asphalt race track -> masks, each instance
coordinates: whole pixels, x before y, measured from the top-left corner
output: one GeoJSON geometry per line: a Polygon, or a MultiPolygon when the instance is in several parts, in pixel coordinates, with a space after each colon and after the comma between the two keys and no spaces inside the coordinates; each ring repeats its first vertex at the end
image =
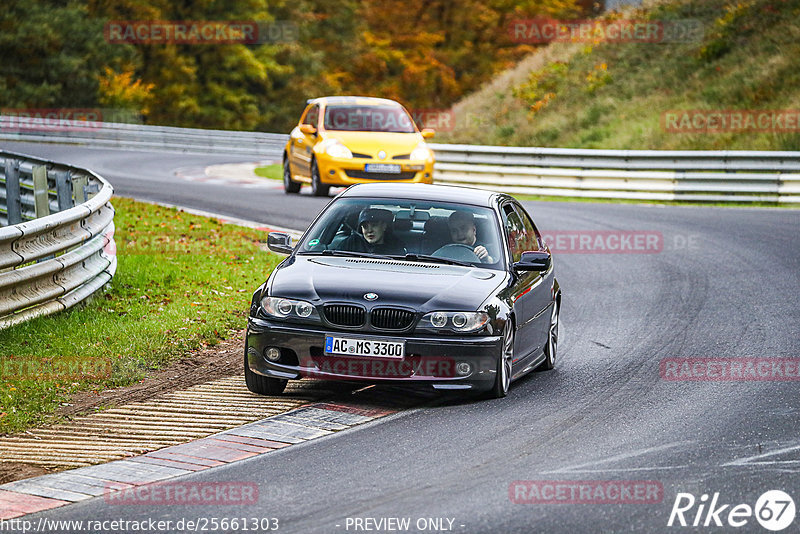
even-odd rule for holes
{"type": "MultiPolygon", "coordinates": [[[[800,381],[780,379],[717,381],[666,380],[659,373],[664,358],[800,358],[800,211],[788,209],[702,208],[576,203],[524,202],[543,232],[572,231],[657,232],[662,238],[660,250],[643,253],[555,253],[557,276],[564,292],[558,364],[553,372],[534,373],[515,383],[506,399],[487,401],[445,395],[429,405],[307,443],[187,477],[190,481],[248,481],[259,483],[260,502],[253,506],[110,506],[99,498],[34,515],[26,519],[190,519],[218,517],[278,517],[281,532],[357,532],[355,518],[410,518],[410,532],[418,531],[418,519],[445,518],[443,526],[457,532],[665,532],[678,493],[691,493],[699,502],[684,514],[688,524],[694,521],[702,495],[718,496],[720,528],[703,511],[698,528],[673,526],[669,532],[767,532],[752,515],[740,529],[728,525],[730,509],[741,503],[754,508],[763,492],[782,489],[800,503],[800,381]],[[647,481],[664,486],[657,502],[569,503],[512,503],[509,489],[515,481],[647,481]]],[[[119,195],[160,201],[302,230],[327,201],[306,194],[287,196],[279,187],[251,188],[190,182],[174,177],[175,169],[246,159],[100,150],[55,145],[0,143],[4,148],[92,168],[110,180],[119,195]]],[[[784,532],[799,531],[800,517],[784,532]]]]}

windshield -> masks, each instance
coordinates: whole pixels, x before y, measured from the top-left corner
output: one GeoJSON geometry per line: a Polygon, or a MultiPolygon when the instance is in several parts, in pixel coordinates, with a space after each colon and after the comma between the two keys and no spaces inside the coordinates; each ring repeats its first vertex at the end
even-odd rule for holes
{"type": "Polygon", "coordinates": [[[373,255],[413,261],[426,261],[484,267],[491,269],[504,269],[505,265],[499,244],[497,219],[494,212],[489,208],[450,203],[390,199],[344,198],[333,203],[313,225],[297,248],[298,254],[373,255]]]}
{"type": "Polygon", "coordinates": [[[402,133],[415,133],[415,129],[413,121],[403,107],[394,106],[328,105],[325,110],[324,119],[324,128],[328,130],[385,132],[402,133]]]}

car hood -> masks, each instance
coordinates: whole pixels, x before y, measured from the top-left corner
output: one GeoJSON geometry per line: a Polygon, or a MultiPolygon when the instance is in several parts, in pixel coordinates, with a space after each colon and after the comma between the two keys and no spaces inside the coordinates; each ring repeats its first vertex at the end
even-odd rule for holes
{"type": "Polygon", "coordinates": [[[377,158],[378,151],[383,150],[387,153],[387,159],[391,159],[393,156],[410,154],[419,144],[423,139],[420,133],[401,133],[334,131],[327,130],[323,134],[325,138],[332,138],[337,139],[353,152],[365,154],[377,158]]]}
{"type": "Polygon", "coordinates": [[[270,296],[297,298],[310,301],[315,304],[330,302],[352,302],[369,306],[402,306],[425,312],[435,310],[476,310],[505,279],[505,273],[501,271],[441,264],[347,257],[295,256],[275,271],[269,291],[270,296]],[[379,297],[371,302],[364,298],[365,293],[375,293],[379,297]]]}

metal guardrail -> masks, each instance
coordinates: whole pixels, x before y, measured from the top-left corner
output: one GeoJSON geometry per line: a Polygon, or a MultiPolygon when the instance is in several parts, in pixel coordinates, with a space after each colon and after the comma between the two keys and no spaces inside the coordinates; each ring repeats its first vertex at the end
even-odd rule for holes
{"type": "Polygon", "coordinates": [[[13,141],[67,143],[133,150],[161,151],[203,154],[209,153],[252,156],[279,159],[289,136],[282,134],[153,126],[121,123],[88,122],[84,125],[78,121],[60,123],[56,120],[48,122],[41,119],[3,115],[0,118],[0,140],[13,141]]]}
{"type": "MultiPolygon", "coordinates": [[[[438,144],[429,144],[436,154],[434,177],[436,182],[460,184],[530,195],[620,199],[799,203],[800,199],[800,152],[604,150],[438,144]]],[[[48,130],[34,120],[11,116],[0,116],[0,140],[79,143],[99,147],[196,153],[218,153],[280,159],[288,135],[278,134],[164,127],[109,123],[90,123],[85,127],[61,131],[53,124],[48,130]]]]}
{"type": "Polygon", "coordinates": [[[40,316],[67,309],[85,300],[111,280],[116,270],[113,211],[110,201],[113,190],[107,181],[90,171],[11,152],[0,151],[0,269],[0,329],[40,316]]]}
{"type": "Polygon", "coordinates": [[[468,185],[515,193],[554,196],[621,199],[799,203],[800,199],[800,152],[740,151],[684,151],[572,149],[430,144],[436,154],[435,181],[468,185]]]}

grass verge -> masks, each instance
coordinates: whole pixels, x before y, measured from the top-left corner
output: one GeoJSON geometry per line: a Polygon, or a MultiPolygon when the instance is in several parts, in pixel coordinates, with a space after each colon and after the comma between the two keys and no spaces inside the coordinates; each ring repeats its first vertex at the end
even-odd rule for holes
{"type": "Polygon", "coordinates": [[[150,370],[158,369],[196,349],[215,344],[232,330],[244,327],[252,293],[281,259],[262,248],[263,233],[172,209],[121,198],[114,198],[118,268],[110,289],[97,295],[87,305],[48,317],[39,318],[0,332],[0,433],[17,432],[42,423],[72,392],[124,386],[142,380],[150,370]]]}
{"type": "Polygon", "coordinates": [[[283,176],[283,171],[282,164],[272,164],[267,166],[258,167],[254,170],[255,174],[262,177],[270,179],[278,180],[282,180],[283,176]]]}

